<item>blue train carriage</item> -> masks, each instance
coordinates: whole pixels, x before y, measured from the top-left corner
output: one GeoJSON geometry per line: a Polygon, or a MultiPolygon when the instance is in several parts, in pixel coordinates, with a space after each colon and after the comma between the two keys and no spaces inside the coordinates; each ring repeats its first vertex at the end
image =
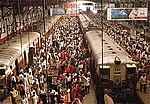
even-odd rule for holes
{"type": "Polygon", "coordinates": [[[104,89],[108,89],[111,96],[115,99],[121,98],[125,98],[128,96],[132,97],[135,89],[136,88],[137,76],[137,63],[133,61],[132,60],[126,52],[106,34],[104,32],[103,35],[103,70],[102,67],[102,40],[101,33],[103,33],[96,28],[93,28],[88,30],[85,35],[86,41],[86,45],[87,43],[89,51],[89,55],[91,58],[91,63],[90,61],[91,68],[91,72],[93,76],[92,76],[96,86],[98,86],[101,82],[104,89]]]}

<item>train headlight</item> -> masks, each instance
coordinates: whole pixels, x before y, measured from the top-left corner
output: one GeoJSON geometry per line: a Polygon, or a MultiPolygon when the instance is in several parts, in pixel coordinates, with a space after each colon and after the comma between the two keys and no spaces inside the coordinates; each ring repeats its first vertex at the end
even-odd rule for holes
{"type": "Polygon", "coordinates": [[[116,55],[114,62],[116,64],[120,64],[121,62],[120,58],[117,56],[116,55]]]}

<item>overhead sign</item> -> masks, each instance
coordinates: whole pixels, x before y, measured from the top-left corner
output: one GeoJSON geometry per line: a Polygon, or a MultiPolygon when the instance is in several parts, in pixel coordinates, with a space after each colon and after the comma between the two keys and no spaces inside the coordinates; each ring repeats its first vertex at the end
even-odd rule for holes
{"type": "Polygon", "coordinates": [[[148,8],[108,8],[107,11],[107,20],[147,20],[148,18],[148,8]]]}

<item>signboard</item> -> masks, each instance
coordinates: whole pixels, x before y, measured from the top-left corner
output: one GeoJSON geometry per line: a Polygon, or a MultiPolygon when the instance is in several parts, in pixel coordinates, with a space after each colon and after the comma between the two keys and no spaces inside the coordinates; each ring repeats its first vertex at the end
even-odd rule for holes
{"type": "Polygon", "coordinates": [[[65,10],[62,8],[53,8],[52,12],[53,11],[52,15],[53,14],[65,14],[65,10]]]}
{"type": "Polygon", "coordinates": [[[66,3],[62,5],[64,6],[62,7],[66,10],[66,14],[71,15],[78,15],[78,11],[77,4],[75,3],[66,3]]]}
{"type": "Polygon", "coordinates": [[[107,11],[107,20],[147,20],[148,16],[148,8],[108,8],[107,11]]]}
{"type": "Polygon", "coordinates": [[[100,9],[105,10],[108,8],[115,8],[115,4],[109,3],[111,4],[104,4],[102,5],[97,3],[96,5],[95,3],[95,9],[98,10],[102,10],[100,9]]]}

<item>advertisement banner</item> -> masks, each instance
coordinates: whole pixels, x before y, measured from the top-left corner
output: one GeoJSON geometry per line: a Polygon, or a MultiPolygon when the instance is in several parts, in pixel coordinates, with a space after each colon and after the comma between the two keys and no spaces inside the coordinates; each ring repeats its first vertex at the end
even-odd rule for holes
{"type": "Polygon", "coordinates": [[[107,11],[107,20],[147,20],[148,18],[148,8],[108,8],[107,11]]]}
{"type": "Polygon", "coordinates": [[[65,3],[67,4],[63,4],[63,8],[65,9],[66,13],[66,14],[74,16],[78,15],[78,11],[77,4],[75,3],[65,3]]]}

